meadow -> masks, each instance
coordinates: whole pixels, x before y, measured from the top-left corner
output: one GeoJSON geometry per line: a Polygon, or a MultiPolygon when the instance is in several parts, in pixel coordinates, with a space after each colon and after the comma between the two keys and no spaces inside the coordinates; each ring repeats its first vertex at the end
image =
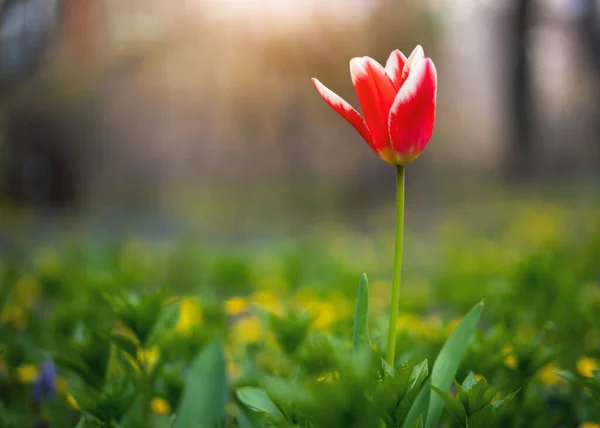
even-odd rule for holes
{"type": "Polygon", "coordinates": [[[0,426],[157,427],[225,426],[236,427],[343,427],[423,426],[423,420],[412,416],[420,391],[432,391],[432,366],[444,344],[471,308],[483,312],[453,378],[458,382],[442,397],[445,403],[439,422],[442,426],[503,427],[599,426],[600,416],[600,264],[600,214],[594,205],[534,198],[523,194],[495,199],[489,206],[468,209],[459,204],[433,221],[408,228],[399,318],[395,370],[383,362],[387,328],[393,241],[381,218],[391,217],[387,210],[372,212],[359,228],[334,222],[316,225],[297,236],[278,235],[222,240],[194,235],[142,235],[103,237],[66,234],[19,246],[7,246],[1,261],[0,362],[0,426]],[[356,301],[362,273],[366,271],[369,282],[368,317],[356,333],[355,317],[365,316],[365,299],[356,301]],[[356,342],[369,342],[368,352],[356,352],[356,342]]]}

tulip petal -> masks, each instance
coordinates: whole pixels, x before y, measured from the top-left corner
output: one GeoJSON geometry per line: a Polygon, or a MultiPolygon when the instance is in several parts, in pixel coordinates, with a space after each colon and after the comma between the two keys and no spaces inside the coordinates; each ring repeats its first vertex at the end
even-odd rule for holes
{"type": "Polygon", "coordinates": [[[413,50],[408,58],[405,63],[403,68],[400,86],[404,83],[408,76],[411,70],[415,68],[418,63],[425,58],[423,49],[421,45],[417,45],[413,50]]]}
{"type": "Polygon", "coordinates": [[[367,143],[372,147],[373,147],[372,139],[364,120],[360,115],[357,110],[352,107],[349,103],[326,87],[316,78],[312,78],[312,80],[315,85],[317,90],[326,103],[355,128],[367,143]]]}
{"type": "MultiPolygon", "coordinates": [[[[427,58],[418,62],[411,72],[397,95],[390,112],[389,119],[389,134],[393,150],[394,162],[399,165],[405,165],[418,157],[424,149],[432,135],[434,126],[437,90],[437,75],[435,67],[431,59],[427,58]]],[[[385,153],[388,158],[389,153],[385,153]]]]}
{"type": "Polygon", "coordinates": [[[397,92],[394,87],[384,68],[376,61],[368,57],[354,58],[350,61],[350,70],[353,82],[365,121],[373,141],[373,148],[378,154],[384,149],[390,147],[388,124],[389,113],[397,92]]]}
{"type": "Polygon", "coordinates": [[[407,60],[403,53],[399,50],[394,50],[389,57],[386,63],[385,68],[388,75],[394,84],[396,91],[400,89],[402,82],[403,69],[407,60]]]}

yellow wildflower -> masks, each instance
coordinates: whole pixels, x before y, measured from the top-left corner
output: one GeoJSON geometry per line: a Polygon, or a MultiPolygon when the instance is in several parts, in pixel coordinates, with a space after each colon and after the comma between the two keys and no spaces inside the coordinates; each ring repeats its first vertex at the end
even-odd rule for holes
{"type": "Polygon", "coordinates": [[[600,423],[594,422],[584,422],[580,424],[579,424],[578,428],[600,428],[600,423]]]}
{"type": "Polygon", "coordinates": [[[332,384],[334,379],[334,374],[333,372],[329,372],[317,378],[318,383],[319,382],[323,382],[328,384],[332,384]]]}
{"type": "Polygon", "coordinates": [[[159,351],[157,347],[151,347],[153,348],[141,349],[137,350],[137,361],[140,368],[143,367],[148,371],[151,371],[158,359],[159,355],[159,351]]]}
{"type": "Polygon", "coordinates": [[[15,287],[15,298],[18,303],[24,307],[28,308],[33,306],[38,296],[39,292],[39,285],[37,280],[31,275],[24,275],[16,282],[15,287]]]}
{"type": "Polygon", "coordinates": [[[233,335],[236,341],[243,343],[255,343],[260,341],[264,336],[264,328],[261,319],[256,315],[251,315],[241,319],[234,324],[233,335]]]}
{"type": "Polygon", "coordinates": [[[556,370],[557,372],[557,367],[555,363],[549,363],[540,369],[537,374],[537,378],[541,381],[541,383],[548,387],[551,387],[567,383],[566,380],[557,375],[556,370]]]}
{"type": "Polygon", "coordinates": [[[481,380],[486,378],[484,376],[480,374],[476,374],[475,377],[476,381],[480,381],[481,380]]]}
{"type": "Polygon", "coordinates": [[[66,394],[66,400],[69,406],[75,410],[79,410],[79,406],[77,402],[73,396],[68,392],[66,394]]]}
{"type": "Polygon", "coordinates": [[[324,329],[332,325],[336,320],[338,315],[337,313],[338,309],[336,305],[331,302],[324,301],[316,304],[313,308],[317,315],[317,317],[314,323],[314,327],[318,329],[324,329]]]}
{"type": "Polygon", "coordinates": [[[253,303],[257,306],[269,312],[279,315],[283,315],[283,304],[279,297],[277,297],[274,293],[267,291],[258,291],[251,298],[253,303]]]}
{"type": "Polygon", "coordinates": [[[38,377],[38,373],[39,375],[38,369],[35,365],[31,364],[26,364],[20,366],[16,368],[16,374],[18,379],[20,383],[26,384],[34,382],[38,377]]]}
{"type": "Polygon", "coordinates": [[[295,301],[300,310],[308,311],[315,315],[314,327],[318,329],[326,329],[340,319],[348,316],[352,309],[348,299],[340,293],[335,293],[326,300],[322,300],[316,297],[315,293],[309,292],[297,294],[295,301]]]}
{"type": "Polygon", "coordinates": [[[422,323],[420,319],[414,315],[405,313],[406,314],[402,314],[398,317],[396,325],[398,330],[405,330],[412,333],[415,333],[421,329],[421,325],[422,323]]]}
{"type": "Polygon", "coordinates": [[[175,331],[184,335],[188,335],[192,332],[194,328],[202,324],[203,320],[203,316],[200,304],[197,299],[191,298],[184,298],[180,304],[179,319],[177,324],[175,327],[175,331]]]}
{"type": "Polygon", "coordinates": [[[0,324],[4,324],[3,323],[12,325],[16,330],[22,330],[26,328],[27,324],[26,314],[23,308],[14,304],[10,303],[0,310],[0,324]]]}
{"type": "Polygon", "coordinates": [[[428,339],[433,338],[443,333],[441,326],[442,324],[441,319],[436,316],[431,316],[423,319],[411,314],[401,314],[397,320],[397,328],[401,331],[405,331],[417,337],[428,339]]]}
{"type": "Polygon", "coordinates": [[[590,378],[594,376],[594,371],[599,370],[600,366],[598,360],[588,357],[582,357],[577,361],[576,366],[578,372],[581,376],[590,378]]]}
{"type": "Polygon", "coordinates": [[[518,367],[518,361],[517,357],[513,354],[506,356],[504,360],[504,365],[509,368],[514,370],[515,369],[518,367]]]}
{"type": "Polygon", "coordinates": [[[241,297],[234,297],[224,302],[224,307],[227,314],[231,316],[235,316],[240,314],[246,311],[248,307],[248,303],[247,300],[241,297]]]}
{"type": "Polygon", "coordinates": [[[514,348],[510,345],[507,345],[503,348],[502,353],[505,356],[504,361],[504,365],[509,368],[515,370],[518,366],[518,359],[514,352],[514,348]]]}
{"type": "Polygon", "coordinates": [[[163,398],[159,397],[154,397],[151,401],[150,405],[153,413],[159,415],[169,415],[171,412],[171,407],[167,400],[163,398]]]}
{"type": "Polygon", "coordinates": [[[226,370],[229,378],[233,379],[239,377],[241,373],[241,369],[239,365],[231,358],[227,358],[227,363],[226,370]]]}

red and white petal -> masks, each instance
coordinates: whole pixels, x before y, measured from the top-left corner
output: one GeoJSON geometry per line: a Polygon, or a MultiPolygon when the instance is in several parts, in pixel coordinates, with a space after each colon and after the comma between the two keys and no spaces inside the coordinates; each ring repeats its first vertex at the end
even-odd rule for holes
{"type": "Polygon", "coordinates": [[[389,57],[386,63],[385,68],[388,75],[394,84],[396,91],[400,89],[402,81],[402,75],[405,64],[407,60],[403,53],[399,50],[394,50],[389,57]]]}
{"type": "Polygon", "coordinates": [[[388,76],[384,68],[376,61],[368,57],[354,58],[350,61],[350,70],[352,79],[366,124],[373,140],[374,150],[378,153],[384,148],[390,146],[388,127],[388,120],[390,109],[394,101],[397,92],[392,82],[388,76]]]}
{"type": "Polygon", "coordinates": [[[413,50],[408,58],[405,63],[402,73],[401,84],[406,80],[411,70],[415,68],[418,63],[425,58],[424,51],[421,45],[417,45],[413,50]]]}
{"type": "Polygon", "coordinates": [[[390,112],[389,119],[389,134],[396,164],[405,165],[418,157],[426,146],[433,132],[435,116],[437,89],[437,75],[435,67],[431,59],[427,58],[418,62],[411,72],[397,95],[390,112]]]}
{"type": "Polygon", "coordinates": [[[326,87],[316,78],[312,78],[312,80],[315,85],[317,90],[326,103],[336,111],[341,116],[354,127],[370,146],[373,147],[372,139],[364,120],[360,115],[357,110],[352,107],[349,103],[326,87]]]}

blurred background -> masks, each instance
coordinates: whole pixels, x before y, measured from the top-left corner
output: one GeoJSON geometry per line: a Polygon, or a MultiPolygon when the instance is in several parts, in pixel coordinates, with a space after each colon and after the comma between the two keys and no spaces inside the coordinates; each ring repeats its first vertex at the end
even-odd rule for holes
{"type": "MultiPolygon", "coordinates": [[[[385,349],[393,248],[395,169],[377,158],[353,128],[324,103],[309,79],[314,76],[358,108],[348,66],[351,57],[368,55],[383,63],[394,48],[408,54],[419,43],[436,64],[439,78],[437,119],[433,136],[422,157],[407,167],[406,219],[398,343],[399,361],[432,361],[459,318],[481,299],[486,299],[485,317],[457,378],[464,379],[470,369],[498,385],[508,380],[510,391],[522,388],[514,405],[497,427],[587,426],[584,421],[600,421],[600,406],[581,388],[555,375],[556,367],[569,370],[589,381],[600,362],[600,0],[0,0],[0,426],[24,427],[52,419],[29,387],[43,384],[54,350],[92,358],[115,346],[99,336],[139,319],[149,328],[160,318],[158,309],[180,297],[177,334],[142,344],[168,357],[155,391],[165,414],[176,408],[190,361],[215,336],[224,337],[229,361],[295,380],[300,366],[320,367],[330,348],[320,347],[321,332],[351,339],[357,284],[363,271],[370,275],[370,336],[379,350],[385,349]],[[302,320],[306,358],[283,356],[271,333],[295,331],[268,322],[265,312],[294,316],[297,311],[315,314],[313,329],[302,320]],[[12,425],[2,417],[15,412],[12,425]]],[[[106,400],[124,410],[124,400],[95,389],[87,407],[77,396],[77,376],[63,387],[56,414],[75,420],[71,407],[104,409],[106,400]]],[[[236,365],[228,366],[228,375],[235,379],[236,365]]],[[[64,421],[50,426],[75,426],[64,421]]]]}
{"type": "Polygon", "coordinates": [[[369,55],[384,63],[392,49],[399,48],[408,55],[418,42],[435,62],[439,72],[438,119],[427,153],[409,168],[409,210],[419,219],[435,214],[446,201],[468,206],[503,189],[543,188],[552,195],[593,197],[600,163],[600,3],[596,0],[403,0],[118,0],[0,0],[0,213],[5,235],[48,221],[70,224],[83,219],[117,224],[134,219],[167,219],[168,226],[204,222],[211,233],[278,228],[291,232],[318,219],[360,220],[366,211],[393,202],[394,171],[374,156],[355,131],[324,104],[309,81],[313,75],[358,107],[349,76],[348,61],[353,56],[369,55]]]}

